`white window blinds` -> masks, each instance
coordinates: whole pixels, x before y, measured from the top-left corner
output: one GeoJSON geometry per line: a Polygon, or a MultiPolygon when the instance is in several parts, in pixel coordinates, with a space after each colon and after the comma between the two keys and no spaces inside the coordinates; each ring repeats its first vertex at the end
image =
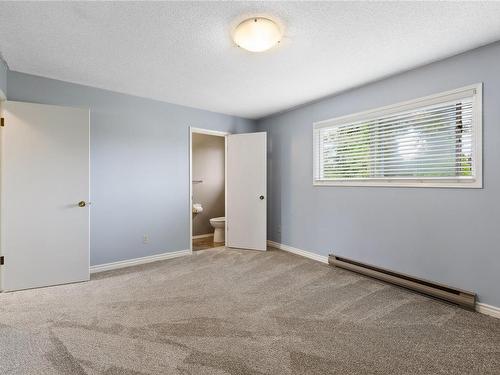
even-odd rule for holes
{"type": "Polygon", "coordinates": [[[480,85],[466,88],[360,114],[322,122],[314,124],[314,182],[318,184],[352,184],[361,185],[371,182],[381,185],[390,185],[417,186],[423,183],[434,185],[455,186],[467,184],[471,187],[480,187],[480,161],[478,157],[481,137],[480,100],[480,85]]]}

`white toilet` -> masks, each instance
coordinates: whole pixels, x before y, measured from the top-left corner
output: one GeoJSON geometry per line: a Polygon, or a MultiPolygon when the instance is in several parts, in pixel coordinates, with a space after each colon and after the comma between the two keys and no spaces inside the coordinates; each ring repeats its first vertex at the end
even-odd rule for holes
{"type": "Polygon", "coordinates": [[[225,242],[225,217],[216,217],[218,218],[214,218],[210,219],[210,223],[211,225],[214,229],[214,240],[212,240],[216,243],[220,243],[225,242]]]}

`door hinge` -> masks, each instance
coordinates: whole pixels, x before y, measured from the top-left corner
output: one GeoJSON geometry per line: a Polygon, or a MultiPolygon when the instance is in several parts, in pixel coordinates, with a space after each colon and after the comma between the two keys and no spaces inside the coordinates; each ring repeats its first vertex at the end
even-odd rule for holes
{"type": "Polygon", "coordinates": [[[0,126],[3,127],[5,126],[5,120],[2,116],[2,118],[0,118],[0,126]]]}
{"type": "Polygon", "coordinates": [[[0,265],[4,265],[4,256],[0,256],[0,265]]]}

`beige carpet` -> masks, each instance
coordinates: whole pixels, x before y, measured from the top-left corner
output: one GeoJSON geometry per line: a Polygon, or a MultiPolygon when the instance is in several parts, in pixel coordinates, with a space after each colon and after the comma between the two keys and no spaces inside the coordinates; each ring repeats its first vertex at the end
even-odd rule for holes
{"type": "Polygon", "coordinates": [[[0,374],[360,374],[500,374],[500,320],[475,313],[352,273],[280,251],[258,252],[218,248],[196,252],[190,256],[94,275],[91,282],[12,293],[0,294],[0,374]]]}

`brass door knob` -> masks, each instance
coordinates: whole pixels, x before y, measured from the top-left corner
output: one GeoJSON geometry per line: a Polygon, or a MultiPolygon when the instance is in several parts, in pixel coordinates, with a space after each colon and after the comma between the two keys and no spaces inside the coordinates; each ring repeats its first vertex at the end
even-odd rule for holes
{"type": "Polygon", "coordinates": [[[81,207],[85,207],[89,204],[91,203],[89,201],[88,203],[84,201],[80,201],[79,203],[78,201],[78,206],[81,207]]]}

